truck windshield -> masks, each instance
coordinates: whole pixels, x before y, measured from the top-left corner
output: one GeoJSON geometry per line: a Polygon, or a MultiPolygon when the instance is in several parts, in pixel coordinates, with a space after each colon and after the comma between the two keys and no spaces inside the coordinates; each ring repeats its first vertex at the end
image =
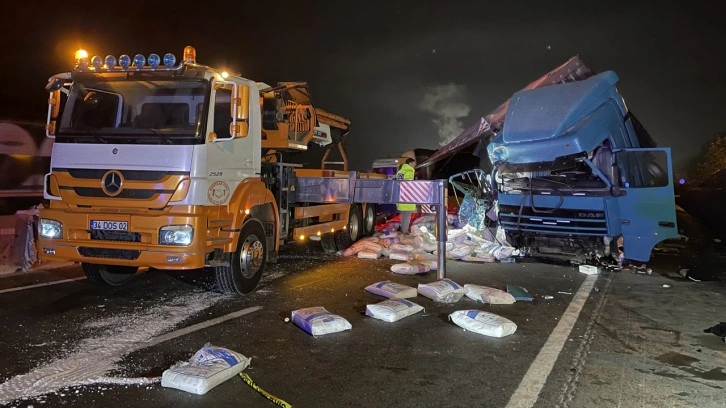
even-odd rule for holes
{"type": "Polygon", "coordinates": [[[125,143],[148,144],[190,144],[200,142],[204,121],[206,96],[208,92],[208,81],[196,79],[175,80],[166,78],[155,78],[131,80],[122,78],[100,78],[96,80],[87,79],[75,81],[70,90],[58,131],[56,142],[81,143],[125,143]]]}

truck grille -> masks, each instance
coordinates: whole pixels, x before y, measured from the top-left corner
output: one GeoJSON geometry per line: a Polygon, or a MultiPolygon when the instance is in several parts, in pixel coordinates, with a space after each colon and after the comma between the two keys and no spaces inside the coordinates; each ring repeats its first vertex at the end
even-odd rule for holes
{"type": "Polygon", "coordinates": [[[93,230],[89,233],[92,240],[110,241],[131,242],[141,242],[141,234],[135,232],[115,231],[93,230]]]}
{"type": "Polygon", "coordinates": [[[115,259],[132,260],[136,260],[140,256],[141,250],[131,250],[115,249],[103,248],[83,247],[79,247],[78,250],[81,255],[85,257],[100,258],[115,259]]]}
{"type": "MultiPolygon", "coordinates": [[[[170,193],[166,190],[153,190],[131,189],[125,189],[113,198],[147,199],[151,198],[158,193],[170,193]]],[[[75,187],[73,189],[78,196],[85,197],[109,197],[101,188],[75,187]]],[[[173,193],[172,189],[171,193],[173,193]]]]}
{"type": "Polygon", "coordinates": [[[541,233],[602,236],[607,235],[607,222],[603,211],[560,209],[550,213],[543,213],[535,212],[528,206],[521,208],[517,206],[505,206],[500,206],[499,219],[502,226],[505,230],[527,231],[541,233]]]}
{"type": "MultiPolygon", "coordinates": [[[[125,180],[136,181],[158,181],[170,174],[178,174],[174,172],[156,171],[128,170],[120,170],[125,180]]],[[[101,179],[108,169],[54,169],[54,171],[64,170],[68,172],[72,177],[80,179],[101,179]]]]}

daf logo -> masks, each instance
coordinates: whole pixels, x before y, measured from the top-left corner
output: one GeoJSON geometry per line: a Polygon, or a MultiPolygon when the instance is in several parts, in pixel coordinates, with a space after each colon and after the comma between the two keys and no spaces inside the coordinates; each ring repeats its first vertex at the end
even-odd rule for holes
{"type": "Polygon", "coordinates": [[[115,170],[111,170],[106,172],[102,178],[102,190],[109,196],[116,196],[121,193],[123,184],[123,177],[120,171],[115,170]]]}
{"type": "Polygon", "coordinates": [[[593,212],[578,212],[577,214],[578,218],[603,218],[604,216],[604,214],[593,212]]]}

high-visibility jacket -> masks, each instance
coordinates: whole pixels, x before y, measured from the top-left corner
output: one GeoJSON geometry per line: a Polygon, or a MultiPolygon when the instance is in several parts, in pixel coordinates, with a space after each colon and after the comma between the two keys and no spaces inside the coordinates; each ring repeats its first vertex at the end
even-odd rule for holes
{"type": "MultiPolygon", "coordinates": [[[[396,179],[401,180],[413,180],[415,172],[414,168],[408,164],[404,163],[401,168],[396,175],[396,179]]],[[[398,211],[416,211],[416,204],[396,204],[398,211]]]]}

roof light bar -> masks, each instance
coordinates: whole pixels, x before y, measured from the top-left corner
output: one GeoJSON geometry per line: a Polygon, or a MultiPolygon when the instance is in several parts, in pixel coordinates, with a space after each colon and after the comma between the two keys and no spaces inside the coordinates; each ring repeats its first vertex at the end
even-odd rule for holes
{"type": "MultiPolygon", "coordinates": [[[[133,58],[126,54],[122,54],[117,61],[115,56],[110,54],[103,57],[95,54],[89,61],[88,54],[85,50],[80,49],[75,52],[75,70],[110,71],[126,71],[130,69],[137,70],[155,70],[159,68],[169,70],[176,69],[175,65],[177,61],[176,56],[171,53],[165,53],[161,58],[159,54],[151,53],[147,57],[142,54],[135,54],[133,58]]],[[[184,50],[183,63],[196,63],[196,52],[193,47],[187,46],[184,50]]]]}

